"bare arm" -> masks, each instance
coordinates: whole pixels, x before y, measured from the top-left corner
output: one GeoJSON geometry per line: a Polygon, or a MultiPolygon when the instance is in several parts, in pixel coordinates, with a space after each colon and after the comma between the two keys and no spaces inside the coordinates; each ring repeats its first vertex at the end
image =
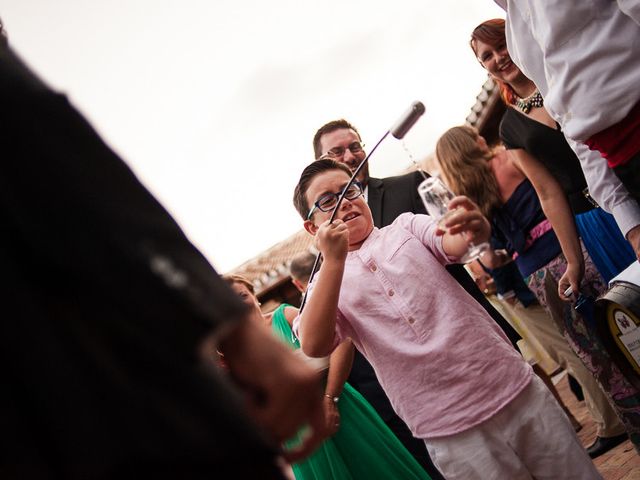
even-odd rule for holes
{"type": "Polygon", "coordinates": [[[338,408],[338,403],[334,402],[335,397],[339,399],[347,379],[351,370],[354,354],[354,347],[350,340],[345,340],[335,349],[330,358],[327,382],[323,399],[323,404],[325,419],[325,431],[328,437],[334,434],[338,431],[340,424],[340,414],[338,408]]]}
{"type": "Polygon", "coordinates": [[[350,339],[347,339],[338,346],[331,355],[329,363],[329,373],[325,390],[325,394],[338,397],[341,393],[345,382],[346,382],[352,367],[354,355],[354,348],[350,339]]]}
{"type": "Polygon", "coordinates": [[[321,225],[316,235],[316,245],[323,255],[323,263],[318,274],[318,279],[314,285],[313,291],[301,316],[299,332],[302,350],[307,355],[313,357],[320,357],[328,355],[331,351],[334,344],[335,332],[335,326],[340,288],[348,246],[348,227],[341,221],[336,219],[332,225],[327,222],[321,225]]]}
{"type": "MultiPolygon", "coordinates": [[[[340,421],[340,416],[337,403],[334,399],[340,397],[352,367],[354,355],[354,346],[349,338],[340,344],[332,353],[329,360],[329,366],[326,384],[323,399],[323,405],[325,424],[325,435],[328,437],[336,433],[339,427],[340,421]]],[[[292,307],[285,308],[285,317],[291,326],[296,316],[297,316],[298,310],[292,307]]]]}
{"type": "Polygon", "coordinates": [[[559,241],[563,253],[567,261],[567,270],[560,279],[558,287],[561,298],[566,298],[563,293],[570,285],[574,292],[579,292],[579,286],[584,274],[584,260],[578,234],[576,229],[574,217],[565,194],[560,185],[545,166],[521,148],[507,151],[515,166],[530,180],[538,195],[544,213],[550,222],[559,241]]]}

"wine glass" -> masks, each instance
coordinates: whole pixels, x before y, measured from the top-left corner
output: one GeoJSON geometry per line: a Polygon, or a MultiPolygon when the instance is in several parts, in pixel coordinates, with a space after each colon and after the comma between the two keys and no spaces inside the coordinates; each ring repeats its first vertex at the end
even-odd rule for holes
{"type": "MultiPolygon", "coordinates": [[[[441,180],[437,177],[432,176],[421,183],[418,188],[418,192],[422,200],[429,215],[433,217],[437,222],[440,229],[444,231],[449,231],[445,224],[447,219],[455,213],[460,207],[449,211],[448,204],[455,196],[441,180]]],[[[469,247],[465,254],[460,258],[461,263],[470,263],[478,258],[491,247],[487,242],[483,242],[477,245],[469,241],[469,247]]]]}

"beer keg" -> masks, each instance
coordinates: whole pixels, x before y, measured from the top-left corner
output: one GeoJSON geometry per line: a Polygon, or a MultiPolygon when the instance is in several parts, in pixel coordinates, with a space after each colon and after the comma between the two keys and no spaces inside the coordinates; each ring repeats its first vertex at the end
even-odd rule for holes
{"type": "Polygon", "coordinates": [[[596,323],[599,335],[612,358],[624,374],[636,387],[640,389],[640,286],[626,281],[616,281],[595,303],[596,323]]]}

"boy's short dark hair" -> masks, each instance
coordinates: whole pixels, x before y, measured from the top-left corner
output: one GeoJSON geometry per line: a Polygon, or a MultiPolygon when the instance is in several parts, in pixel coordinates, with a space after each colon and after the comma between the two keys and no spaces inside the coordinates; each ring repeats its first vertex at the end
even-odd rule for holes
{"type": "Polygon", "coordinates": [[[322,154],[322,150],[320,144],[320,140],[323,135],[328,134],[340,129],[350,129],[354,131],[358,137],[359,140],[362,141],[361,137],[357,129],[345,119],[339,119],[327,123],[318,129],[314,136],[313,141],[314,154],[316,159],[320,158],[322,154]]]}
{"type": "Polygon", "coordinates": [[[344,171],[350,178],[352,174],[351,170],[345,165],[330,159],[322,159],[316,161],[309,165],[304,169],[296,186],[294,192],[293,200],[294,206],[303,219],[306,221],[310,211],[310,209],[307,203],[306,194],[309,186],[314,177],[323,172],[333,170],[339,170],[344,171]]]}

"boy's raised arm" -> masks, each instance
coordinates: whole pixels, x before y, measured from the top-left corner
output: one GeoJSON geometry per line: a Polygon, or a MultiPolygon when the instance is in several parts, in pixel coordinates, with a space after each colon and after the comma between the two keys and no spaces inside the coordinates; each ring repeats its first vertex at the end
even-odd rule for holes
{"type": "Polygon", "coordinates": [[[328,355],[335,346],[335,323],[337,312],[339,295],[348,247],[348,229],[345,223],[336,219],[331,225],[327,221],[321,225],[316,235],[316,246],[323,255],[323,263],[318,274],[318,278],[315,282],[312,294],[300,318],[299,335],[302,349],[305,354],[312,357],[320,357],[328,355]]]}

